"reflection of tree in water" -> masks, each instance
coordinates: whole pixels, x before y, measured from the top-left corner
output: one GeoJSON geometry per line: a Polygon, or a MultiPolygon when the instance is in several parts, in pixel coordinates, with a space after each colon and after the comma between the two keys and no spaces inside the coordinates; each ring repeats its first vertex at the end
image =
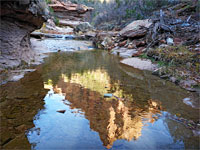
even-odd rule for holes
{"type": "MultiPolygon", "coordinates": [[[[65,53],[55,54],[46,59],[46,63],[43,67],[43,78],[47,84],[50,79],[57,91],[60,87],[61,93],[66,93],[67,99],[73,101],[72,106],[75,105],[76,108],[81,108],[85,113],[93,115],[86,115],[89,119],[91,123],[90,124],[92,129],[99,132],[101,139],[107,139],[104,143],[104,145],[108,145],[117,139],[115,138],[130,139],[122,133],[122,129],[124,134],[125,132],[123,126],[127,126],[122,116],[127,113],[126,120],[131,120],[128,122],[141,122],[135,120],[141,120],[142,111],[147,112],[149,107],[147,100],[152,99],[156,99],[162,102],[162,105],[166,111],[173,115],[178,114],[186,119],[197,121],[199,120],[199,112],[189,106],[185,105],[182,101],[184,98],[188,97],[188,93],[173,84],[157,78],[151,75],[146,72],[119,65],[119,61],[115,56],[111,56],[105,52],[96,51],[94,52],[90,52],[66,54],[65,53]],[[127,98],[129,101],[123,101],[124,109],[123,113],[119,111],[118,105],[122,105],[115,101],[106,102],[101,98],[104,93],[113,93],[120,97],[127,98]],[[108,76],[105,80],[94,82],[95,87],[91,86],[93,81],[93,77],[93,72],[97,74],[103,74],[103,76],[108,76]],[[87,89],[86,91],[82,88],[79,87],[75,95],[74,92],[73,88],[68,88],[74,85],[79,85],[78,84],[87,89]],[[113,124],[111,129],[103,128],[104,126],[108,127],[109,123],[113,124]],[[68,87],[64,84],[69,84],[69,80],[72,84],[68,87]],[[114,116],[110,117],[113,121],[109,120],[107,116],[114,116]],[[85,94],[84,100],[80,99],[85,94]],[[109,88],[103,89],[104,85],[109,88]],[[62,79],[61,77],[67,78],[68,80],[62,79]],[[93,116],[95,110],[97,114],[93,116]],[[128,111],[124,111],[126,107],[128,111]],[[109,136],[110,134],[110,138],[104,138],[109,136]],[[72,80],[76,80],[73,83],[72,80]],[[63,89],[61,85],[64,85],[63,89]],[[91,97],[89,102],[89,97],[91,97]],[[68,91],[71,90],[71,93],[68,91]]],[[[188,138],[182,136],[182,133],[178,132],[176,136],[173,133],[173,126],[169,126],[171,134],[181,141],[184,137],[185,143],[188,143],[188,138]]],[[[131,138],[137,137],[136,131],[133,137],[129,134],[131,138]]],[[[139,131],[139,125],[138,126],[137,134],[139,131]]],[[[95,77],[94,80],[98,80],[95,77]]]]}
{"type": "Polygon", "coordinates": [[[57,85],[53,88],[56,93],[61,93],[65,95],[67,100],[71,102],[70,107],[80,109],[85,113],[85,117],[90,121],[90,128],[99,133],[100,138],[105,146],[110,149],[113,143],[118,139],[124,139],[129,141],[133,139],[136,140],[141,136],[141,131],[143,126],[142,122],[143,118],[147,118],[152,122],[154,121],[153,114],[160,112],[160,108],[156,102],[152,101],[147,101],[145,106],[142,108],[137,106],[134,102],[128,101],[123,101],[114,99],[112,100],[107,100],[98,92],[94,91],[84,88],[79,84],[66,82],[61,78],[57,85]]]}
{"type": "MultiPolygon", "coordinates": [[[[57,53],[50,55],[47,59],[46,57],[45,63],[43,66],[43,76],[47,83],[48,78],[52,80],[54,84],[56,84],[61,74],[64,74],[69,77],[74,73],[82,73],[89,70],[94,70],[105,64],[104,60],[102,55],[98,52],[82,52],[78,53],[57,53]]],[[[107,61],[109,60],[108,57],[105,57],[106,62],[107,61]]]]}
{"type": "MultiPolygon", "coordinates": [[[[120,69],[119,65],[119,61],[117,57],[108,55],[106,52],[98,51],[87,51],[89,52],[79,53],[64,53],[52,54],[48,59],[47,57],[46,62],[43,67],[43,73],[44,81],[47,83],[49,79],[51,80],[53,85],[56,85],[62,75],[64,75],[70,79],[72,75],[76,73],[81,74],[81,75],[85,73],[94,71],[104,69],[110,77],[110,84],[114,85],[116,82],[120,84],[121,82],[120,88],[125,90],[122,91],[125,93],[131,93],[134,89],[134,93],[141,93],[142,91],[142,94],[135,94],[133,95],[136,101],[138,101],[142,103],[144,99],[150,99],[148,88],[146,88],[147,84],[148,84],[146,79],[139,80],[135,79],[130,76],[128,76],[125,72],[120,69]]],[[[115,90],[115,86],[110,87],[110,92],[116,91],[115,90]]],[[[143,76],[143,72],[140,71],[136,74],[139,74],[139,76],[143,76]]]]}

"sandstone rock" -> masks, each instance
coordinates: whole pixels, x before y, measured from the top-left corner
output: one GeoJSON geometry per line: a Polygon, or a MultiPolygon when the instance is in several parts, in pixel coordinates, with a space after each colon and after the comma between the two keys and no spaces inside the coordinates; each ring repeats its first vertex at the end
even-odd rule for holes
{"type": "Polygon", "coordinates": [[[124,37],[128,37],[132,38],[136,37],[140,37],[144,36],[147,32],[147,30],[150,26],[153,23],[149,20],[147,19],[145,20],[139,20],[135,21],[128,25],[120,31],[120,35],[124,37]]]}
{"type": "Polygon", "coordinates": [[[94,28],[87,22],[83,22],[81,23],[75,27],[75,31],[77,32],[81,31],[82,32],[86,32],[91,30],[94,28]]]}
{"type": "Polygon", "coordinates": [[[136,47],[134,44],[130,43],[127,48],[130,49],[135,49],[136,47]]]}
{"type": "MultiPolygon", "coordinates": [[[[95,38],[93,38],[93,42],[96,47],[102,49],[100,48],[104,48],[101,44],[105,39],[107,37],[112,38],[118,36],[118,32],[109,31],[107,32],[100,32],[95,35],[95,38]]],[[[113,42],[113,47],[114,45],[117,46],[117,43],[114,44],[113,42]]]]}
{"type": "Polygon", "coordinates": [[[132,57],[137,57],[141,55],[146,49],[145,47],[139,47],[141,48],[137,48],[137,53],[133,54],[132,57]]]}
{"type": "Polygon", "coordinates": [[[144,41],[133,41],[134,45],[138,46],[137,47],[143,46],[147,43],[144,41]]]}
{"type": "Polygon", "coordinates": [[[48,11],[46,7],[45,3],[42,2],[38,0],[31,1],[27,0],[22,2],[26,2],[27,3],[21,3],[21,1],[17,0],[12,0],[14,1],[1,1],[1,5],[0,6],[1,12],[0,17],[1,15],[0,37],[1,43],[0,54],[0,68],[6,68],[19,66],[22,62],[30,63],[31,60],[34,59],[34,54],[30,47],[30,32],[31,32],[36,29],[41,27],[43,23],[47,18],[46,14],[48,14],[48,11]]]}
{"type": "Polygon", "coordinates": [[[109,47],[113,45],[114,45],[114,44],[111,38],[109,37],[105,37],[105,38],[101,44],[103,47],[107,49],[109,47]]]}
{"type": "Polygon", "coordinates": [[[86,5],[74,4],[70,2],[62,2],[57,0],[53,0],[52,3],[54,4],[49,4],[49,8],[50,7],[54,10],[54,14],[60,19],[69,20],[81,21],[85,21],[88,17],[90,13],[93,9],[93,8],[85,6],[86,5]]]}
{"type": "Polygon", "coordinates": [[[170,77],[169,80],[174,83],[178,82],[176,81],[178,80],[174,77],[170,77]]]}
{"type": "Polygon", "coordinates": [[[125,46],[127,44],[127,40],[125,40],[121,42],[117,45],[119,45],[121,47],[125,46]]]}
{"type": "Polygon", "coordinates": [[[182,42],[183,41],[179,38],[174,38],[174,44],[176,45],[180,45],[182,42]]]}
{"type": "Polygon", "coordinates": [[[96,33],[92,31],[89,31],[85,33],[86,40],[87,39],[91,39],[95,38],[96,34],[96,33]]]}
{"type": "Polygon", "coordinates": [[[118,56],[125,58],[131,57],[138,52],[136,49],[132,49],[122,48],[115,47],[117,48],[113,49],[112,54],[116,55],[120,55],[118,56]]]}
{"type": "Polygon", "coordinates": [[[74,21],[61,19],[60,18],[59,23],[60,25],[67,26],[74,28],[76,28],[76,26],[77,26],[81,23],[83,22],[81,21],[74,21]]]}
{"type": "Polygon", "coordinates": [[[196,81],[188,79],[189,80],[182,80],[181,79],[180,84],[182,87],[187,89],[188,88],[192,88],[190,87],[194,86],[198,84],[196,81]]]}
{"type": "Polygon", "coordinates": [[[165,44],[166,44],[166,42],[163,38],[161,41],[160,39],[160,43],[165,44]]]}
{"type": "Polygon", "coordinates": [[[56,27],[56,26],[53,20],[52,19],[48,19],[46,25],[48,25],[52,27],[56,27]]]}
{"type": "Polygon", "coordinates": [[[143,52],[141,51],[137,51],[137,53],[133,54],[132,57],[136,57],[140,56],[143,52]]]}
{"type": "Polygon", "coordinates": [[[122,59],[121,63],[128,65],[141,70],[147,70],[152,71],[156,69],[157,67],[156,65],[152,64],[153,63],[149,60],[142,60],[139,58],[128,58],[123,60],[122,59]]]}

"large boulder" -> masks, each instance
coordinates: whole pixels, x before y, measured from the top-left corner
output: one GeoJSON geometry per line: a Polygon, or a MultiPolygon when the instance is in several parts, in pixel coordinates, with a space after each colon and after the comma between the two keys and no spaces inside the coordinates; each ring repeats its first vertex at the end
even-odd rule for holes
{"type": "Polygon", "coordinates": [[[32,50],[31,51],[30,40],[30,33],[36,29],[41,28],[41,27],[43,23],[47,18],[48,14],[48,8],[45,2],[44,1],[36,0],[13,0],[11,1],[1,1],[0,4],[0,8],[1,12],[0,15],[1,17],[0,36],[1,45],[0,50],[0,71],[3,69],[16,67],[23,63],[30,63],[34,58],[34,54],[32,50]]]}
{"type": "Polygon", "coordinates": [[[152,21],[147,19],[145,20],[138,20],[134,21],[121,30],[120,33],[121,36],[124,37],[132,38],[145,36],[148,30],[148,28],[152,25],[152,21]]]}
{"type": "Polygon", "coordinates": [[[83,22],[81,23],[75,27],[75,31],[77,32],[81,31],[82,32],[86,32],[91,30],[94,28],[90,25],[91,24],[87,22],[83,22]]]}

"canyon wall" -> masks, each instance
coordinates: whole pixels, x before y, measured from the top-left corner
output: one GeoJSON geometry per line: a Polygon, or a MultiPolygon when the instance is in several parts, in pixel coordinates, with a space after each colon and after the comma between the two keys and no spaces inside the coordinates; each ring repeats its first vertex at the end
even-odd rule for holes
{"type": "Polygon", "coordinates": [[[6,68],[13,68],[18,66],[22,64],[28,64],[32,61],[34,60],[35,55],[33,51],[31,50],[30,41],[30,33],[36,29],[40,29],[42,25],[45,20],[47,20],[49,12],[48,7],[45,2],[46,1],[36,0],[13,0],[7,1],[1,0],[0,3],[0,9],[1,11],[0,15],[1,17],[0,36],[1,45],[0,50],[0,71],[6,68]]]}

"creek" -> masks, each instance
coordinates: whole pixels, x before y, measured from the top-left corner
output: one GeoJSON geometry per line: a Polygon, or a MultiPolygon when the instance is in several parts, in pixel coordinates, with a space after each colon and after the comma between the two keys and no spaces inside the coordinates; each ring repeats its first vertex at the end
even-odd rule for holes
{"type": "MultiPolygon", "coordinates": [[[[186,98],[195,97],[196,95],[181,88],[170,82],[161,79],[153,75],[148,71],[144,71],[136,69],[120,64],[120,58],[112,55],[105,51],[97,50],[88,50],[84,51],[78,50],[73,52],[68,50],[62,51],[62,44],[58,44],[60,52],[50,53],[42,65],[37,66],[35,71],[26,74],[21,80],[14,82],[9,82],[0,87],[1,109],[1,144],[2,148],[15,148],[24,149],[28,148],[37,149],[111,149],[169,149],[199,149],[199,131],[196,127],[199,122],[199,109],[187,105],[182,101],[186,98]],[[104,97],[104,94],[113,95],[112,97],[104,97]]],[[[57,49],[50,39],[49,46],[54,45],[52,49],[57,49]]],[[[64,43],[63,39],[60,43],[64,43]]]]}

